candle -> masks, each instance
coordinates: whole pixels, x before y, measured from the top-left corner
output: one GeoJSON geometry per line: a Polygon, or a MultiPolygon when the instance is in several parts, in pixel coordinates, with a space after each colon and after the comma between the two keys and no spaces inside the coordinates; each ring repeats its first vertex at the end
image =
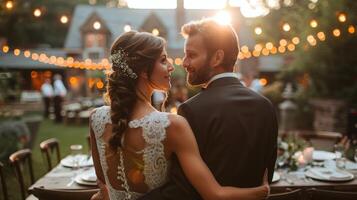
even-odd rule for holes
{"type": "Polygon", "coordinates": [[[305,160],[305,161],[310,162],[312,161],[313,157],[312,158],[314,149],[313,147],[308,147],[306,148],[305,148],[303,152],[303,156],[305,160]]]}
{"type": "Polygon", "coordinates": [[[301,155],[303,154],[299,155],[298,159],[297,159],[299,166],[305,165],[307,163],[303,155],[301,155]]]}

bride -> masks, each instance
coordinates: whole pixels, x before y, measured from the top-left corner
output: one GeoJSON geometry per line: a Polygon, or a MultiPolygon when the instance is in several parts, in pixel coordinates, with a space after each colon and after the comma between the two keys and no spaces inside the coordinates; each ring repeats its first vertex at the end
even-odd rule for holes
{"type": "Polygon", "coordinates": [[[150,191],[164,184],[167,180],[170,167],[170,159],[172,154],[176,154],[187,178],[204,199],[265,199],[269,192],[269,187],[266,174],[261,187],[249,188],[223,187],[217,182],[209,169],[201,158],[194,135],[187,121],[181,116],[158,111],[151,104],[151,96],[154,89],[166,91],[170,88],[170,76],[174,68],[172,64],[168,62],[164,39],[142,32],[131,31],[121,35],[114,43],[111,48],[112,71],[108,77],[108,82],[106,98],[110,106],[105,106],[95,109],[90,118],[90,131],[94,164],[100,188],[100,192],[93,196],[92,199],[133,200],[150,191]]]}

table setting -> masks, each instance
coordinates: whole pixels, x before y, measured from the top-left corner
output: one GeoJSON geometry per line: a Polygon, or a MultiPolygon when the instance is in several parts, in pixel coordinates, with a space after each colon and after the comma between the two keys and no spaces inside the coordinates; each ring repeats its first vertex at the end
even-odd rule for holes
{"type": "Polygon", "coordinates": [[[350,188],[357,188],[357,161],[357,150],[354,150],[354,156],[352,160],[346,157],[345,151],[339,143],[334,146],[334,152],[314,149],[315,148],[304,141],[297,141],[296,139],[288,142],[280,141],[278,144],[279,148],[277,161],[272,183],[272,190],[276,189],[291,188],[309,188],[313,187],[324,188],[343,188],[341,187],[350,188]]]}

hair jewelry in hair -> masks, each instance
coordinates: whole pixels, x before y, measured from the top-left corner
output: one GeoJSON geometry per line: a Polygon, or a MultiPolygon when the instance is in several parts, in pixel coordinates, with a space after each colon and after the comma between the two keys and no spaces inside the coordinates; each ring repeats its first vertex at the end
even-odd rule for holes
{"type": "Polygon", "coordinates": [[[136,79],[137,77],[136,73],[128,66],[127,61],[129,58],[128,54],[122,49],[118,49],[120,50],[114,50],[112,54],[110,56],[110,62],[112,63],[112,67],[115,72],[114,68],[116,68],[120,70],[124,75],[133,79],[136,79]]]}

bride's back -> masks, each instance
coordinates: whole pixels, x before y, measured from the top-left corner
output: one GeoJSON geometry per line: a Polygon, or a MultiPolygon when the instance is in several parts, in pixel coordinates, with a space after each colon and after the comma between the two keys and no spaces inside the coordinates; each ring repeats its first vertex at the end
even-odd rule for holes
{"type": "Polygon", "coordinates": [[[166,180],[167,176],[168,161],[169,153],[165,148],[166,128],[170,124],[167,113],[154,111],[129,122],[129,128],[124,132],[121,143],[121,147],[114,149],[110,146],[110,140],[113,134],[109,106],[103,106],[95,110],[91,117],[91,126],[95,137],[102,170],[106,183],[109,187],[111,195],[125,191],[137,193],[144,193],[163,184],[166,180]]]}

